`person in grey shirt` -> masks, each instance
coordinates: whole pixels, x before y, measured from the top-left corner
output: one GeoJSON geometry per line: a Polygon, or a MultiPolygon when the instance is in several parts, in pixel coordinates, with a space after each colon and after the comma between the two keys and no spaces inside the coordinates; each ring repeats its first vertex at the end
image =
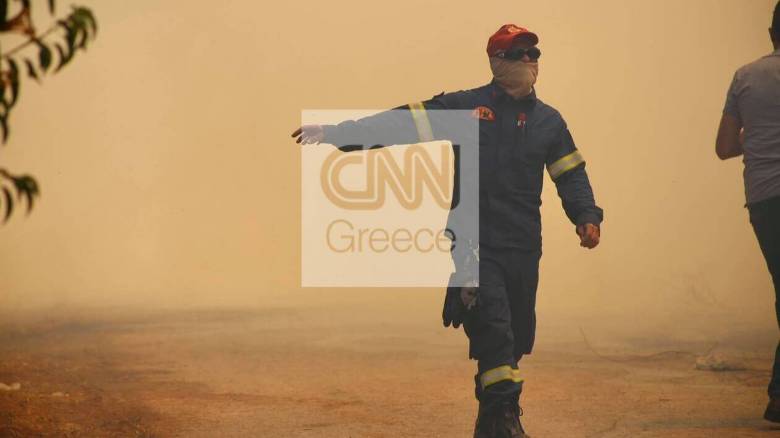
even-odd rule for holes
{"type": "MultiPolygon", "coordinates": [[[[774,47],[774,52],[740,68],[735,74],[729,90],[716,141],[716,154],[723,160],[743,155],[745,190],[750,219],[773,280],[776,298],[775,307],[777,319],[780,325],[780,1],[773,13],[772,27],[768,30],[774,47]]],[[[767,420],[780,423],[780,342],[776,351],[772,376],[768,390],[770,400],[764,415],[767,420]]]]}

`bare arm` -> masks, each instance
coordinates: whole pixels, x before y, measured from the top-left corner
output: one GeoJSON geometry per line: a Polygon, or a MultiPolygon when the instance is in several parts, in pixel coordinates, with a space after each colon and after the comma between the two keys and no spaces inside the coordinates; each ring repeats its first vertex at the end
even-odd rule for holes
{"type": "Polygon", "coordinates": [[[721,120],[716,141],[716,153],[719,158],[723,160],[739,156],[743,154],[742,141],[742,121],[732,115],[724,114],[721,120]]]}

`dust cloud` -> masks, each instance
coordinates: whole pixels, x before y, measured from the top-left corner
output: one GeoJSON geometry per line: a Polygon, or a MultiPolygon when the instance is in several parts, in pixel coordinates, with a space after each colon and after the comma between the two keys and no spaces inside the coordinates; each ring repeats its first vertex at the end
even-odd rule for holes
{"type": "Polygon", "coordinates": [[[0,306],[6,314],[80,315],[105,309],[254,308],[348,309],[344,321],[408,321],[409,325],[438,323],[442,291],[431,289],[300,289],[300,149],[288,138],[306,108],[388,108],[448,91],[477,87],[491,79],[484,49],[488,36],[502,23],[513,22],[538,32],[543,50],[538,96],[561,111],[586,159],[599,206],[605,209],[602,246],[592,252],[581,249],[548,178],[543,197],[544,246],[538,308],[540,346],[587,339],[599,348],[690,346],[700,351],[713,344],[768,353],[776,336],[770,279],[746,216],[740,161],[720,162],[714,154],[715,130],[734,69],[770,51],[767,29],[774,0],[548,1],[455,2],[439,0],[422,3],[407,0],[371,5],[355,0],[324,2],[146,2],[83,2],[94,9],[102,29],[95,44],[61,73],[47,78],[41,86],[28,83],[12,122],[12,141],[0,151],[3,166],[38,177],[44,194],[30,217],[16,216],[0,230],[0,306]]]}

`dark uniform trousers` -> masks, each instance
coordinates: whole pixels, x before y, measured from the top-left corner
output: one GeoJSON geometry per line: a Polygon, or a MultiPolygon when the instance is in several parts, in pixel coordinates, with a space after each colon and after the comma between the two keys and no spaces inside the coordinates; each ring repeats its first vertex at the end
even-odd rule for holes
{"type": "MultiPolygon", "coordinates": [[[[777,320],[780,326],[780,197],[776,197],[756,203],[749,206],[750,219],[773,280],[775,291],[775,307],[777,320]]],[[[771,381],[768,388],[769,397],[780,398],[780,344],[779,342],[776,351],[771,381]]]]}
{"type": "Polygon", "coordinates": [[[479,377],[490,370],[505,366],[516,369],[517,363],[523,355],[531,352],[534,343],[536,322],[535,308],[541,250],[530,251],[513,248],[500,248],[480,245],[480,280],[478,292],[478,305],[469,312],[464,320],[464,328],[469,339],[469,349],[470,357],[478,361],[478,374],[476,380],[476,396],[484,406],[488,408],[507,399],[516,400],[521,390],[521,380],[504,379],[485,388],[479,377]]]}

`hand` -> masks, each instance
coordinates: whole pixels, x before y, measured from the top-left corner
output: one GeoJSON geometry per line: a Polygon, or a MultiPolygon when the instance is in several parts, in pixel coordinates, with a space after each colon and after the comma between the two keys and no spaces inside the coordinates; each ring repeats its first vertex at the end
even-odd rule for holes
{"type": "Polygon", "coordinates": [[[461,287],[460,293],[460,297],[463,304],[467,310],[471,310],[476,304],[477,300],[477,289],[474,285],[474,281],[469,281],[466,286],[461,287]]]}
{"type": "Polygon", "coordinates": [[[468,312],[477,305],[478,298],[477,297],[478,291],[475,281],[469,280],[464,283],[463,274],[455,272],[450,275],[442,313],[443,323],[445,327],[451,326],[457,329],[464,321],[468,312]]]}
{"type": "Polygon", "coordinates": [[[297,137],[296,143],[301,144],[317,144],[324,140],[324,128],[320,125],[303,125],[292,133],[293,138],[297,137]]]}
{"type": "Polygon", "coordinates": [[[576,231],[581,240],[580,246],[590,249],[594,248],[599,245],[600,239],[600,227],[592,224],[585,224],[583,225],[577,226],[576,231]]]}

